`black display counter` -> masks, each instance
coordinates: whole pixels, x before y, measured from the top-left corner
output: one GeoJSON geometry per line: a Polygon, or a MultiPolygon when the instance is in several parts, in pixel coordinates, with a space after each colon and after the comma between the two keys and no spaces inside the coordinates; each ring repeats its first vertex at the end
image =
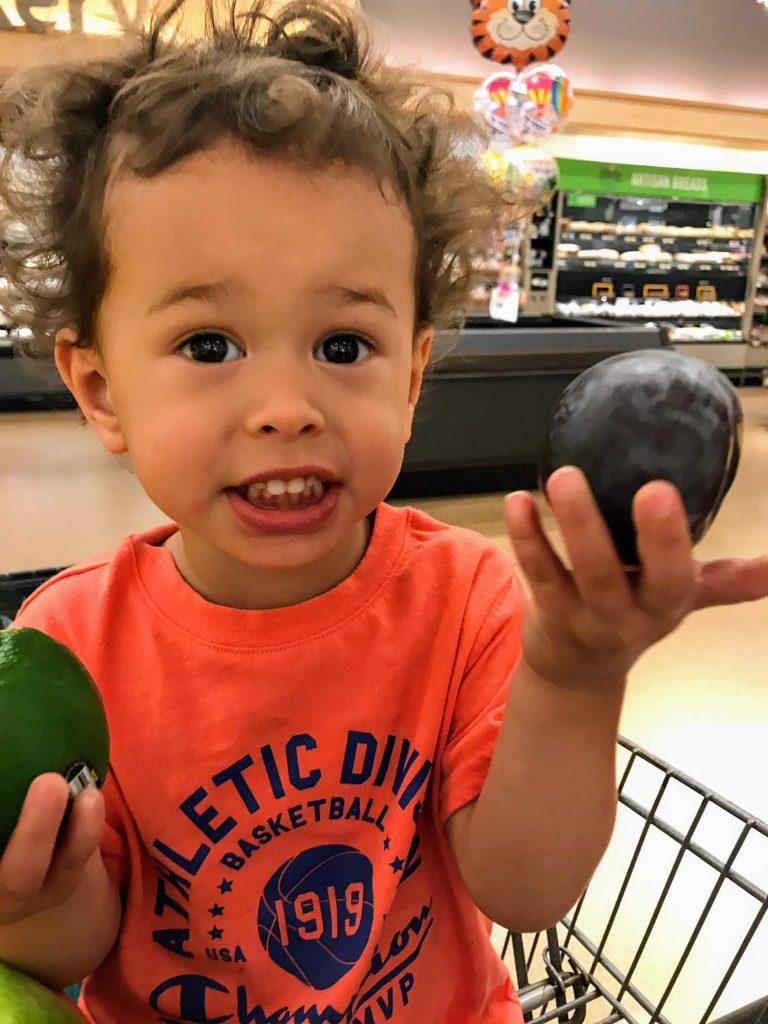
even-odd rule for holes
{"type": "Polygon", "coordinates": [[[610,356],[637,349],[664,347],[667,335],[657,326],[552,317],[529,317],[512,325],[486,319],[471,320],[457,337],[441,336],[437,342],[438,351],[447,350],[430,368],[415,418],[413,437],[407,448],[403,469],[391,496],[399,498],[533,487],[536,483],[536,464],[552,411],[564,388],[585,369],[610,356]]]}
{"type": "Polygon", "coordinates": [[[76,407],[75,401],[61,379],[52,359],[42,358],[35,359],[17,354],[7,328],[3,328],[0,334],[0,411],[72,408],[76,407]]]}

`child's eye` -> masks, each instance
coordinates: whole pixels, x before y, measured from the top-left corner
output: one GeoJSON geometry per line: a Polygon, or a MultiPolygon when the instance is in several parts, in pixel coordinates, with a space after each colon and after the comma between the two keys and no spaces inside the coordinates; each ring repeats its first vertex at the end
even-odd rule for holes
{"type": "Polygon", "coordinates": [[[204,363],[219,363],[231,361],[243,357],[243,353],[237,345],[225,336],[217,332],[200,332],[180,345],[178,350],[193,361],[204,363]]]}
{"type": "Polygon", "coordinates": [[[316,350],[315,354],[318,361],[339,364],[356,364],[366,359],[373,353],[373,345],[359,335],[351,332],[339,332],[326,339],[316,350]]]}

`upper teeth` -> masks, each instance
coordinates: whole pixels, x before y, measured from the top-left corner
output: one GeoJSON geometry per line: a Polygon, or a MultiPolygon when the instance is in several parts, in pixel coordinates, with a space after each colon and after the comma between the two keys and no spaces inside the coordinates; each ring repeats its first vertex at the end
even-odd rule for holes
{"type": "Polygon", "coordinates": [[[263,481],[250,485],[251,489],[273,496],[279,496],[287,493],[297,495],[313,489],[322,493],[323,485],[319,477],[313,475],[305,478],[295,478],[287,481],[278,479],[263,481]]]}

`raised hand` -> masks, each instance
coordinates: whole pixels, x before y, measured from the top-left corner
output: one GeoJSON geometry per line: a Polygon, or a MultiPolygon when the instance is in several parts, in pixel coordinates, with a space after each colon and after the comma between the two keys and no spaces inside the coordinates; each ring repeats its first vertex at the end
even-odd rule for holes
{"type": "Polygon", "coordinates": [[[644,486],[635,496],[633,507],[641,566],[640,572],[628,571],[621,563],[583,472],[573,467],[563,467],[548,480],[547,497],[562,534],[571,569],[566,568],[548,540],[532,497],[524,491],[507,496],[505,507],[506,523],[516,558],[530,588],[531,600],[524,627],[523,648],[525,659],[539,675],[564,688],[590,689],[619,684],[642,652],[674,630],[692,610],[755,600],[768,596],[768,558],[696,562],[683,504],[676,487],[660,480],[644,486]]]}

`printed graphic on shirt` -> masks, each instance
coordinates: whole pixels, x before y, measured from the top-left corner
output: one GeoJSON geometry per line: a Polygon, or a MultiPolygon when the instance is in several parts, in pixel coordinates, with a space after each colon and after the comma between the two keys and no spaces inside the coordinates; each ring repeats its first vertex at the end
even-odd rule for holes
{"type": "Polygon", "coordinates": [[[179,958],[180,971],[154,986],[147,999],[155,1020],[164,1024],[371,1024],[396,1019],[417,981],[416,962],[433,923],[432,902],[409,909],[383,948],[375,945],[353,998],[335,1007],[329,990],[360,964],[374,929],[380,930],[385,913],[374,905],[374,872],[385,870],[400,885],[420,867],[418,822],[432,765],[406,738],[354,730],[347,733],[341,765],[325,756],[309,733],[296,734],[283,745],[264,744],[256,754],[247,753],[211,776],[212,784],[197,786],[179,806],[188,834],[190,822],[204,841],[183,850],[158,837],[153,840],[157,869],[154,929],[150,939],[179,958]],[[194,960],[249,964],[248,979],[258,978],[260,966],[269,962],[305,988],[308,996],[300,1005],[269,1005],[233,971],[231,984],[192,969],[194,960]],[[307,828],[307,846],[286,856],[264,881],[259,898],[249,891],[250,906],[244,914],[237,895],[259,869],[259,853],[290,836],[292,851],[302,828],[307,828]],[[372,832],[383,856],[374,859],[348,843],[350,821],[372,832]],[[215,787],[233,788],[243,815],[222,817],[214,802],[215,787]],[[334,822],[339,826],[340,842],[311,844],[312,825],[323,824],[323,839],[334,822]],[[338,794],[307,799],[322,781],[324,788],[340,786],[338,794]],[[206,905],[204,928],[192,918],[192,895],[195,907],[206,905]],[[392,832],[404,836],[401,850],[393,848],[392,832]],[[392,828],[404,819],[409,827],[392,828]],[[205,948],[197,948],[204,933],[205,948]]]}
{"type": "Polygon", "coordinates": [[[369,859],[349,846],[320,846],[302,852],[284,863],[272,876],[266,886],[259,905],[258,918],[259,935],[271,960],[312,988],[319,990],[330,988],[358,962],[370,937],[373,915],[373,868],[369,859]]]}

